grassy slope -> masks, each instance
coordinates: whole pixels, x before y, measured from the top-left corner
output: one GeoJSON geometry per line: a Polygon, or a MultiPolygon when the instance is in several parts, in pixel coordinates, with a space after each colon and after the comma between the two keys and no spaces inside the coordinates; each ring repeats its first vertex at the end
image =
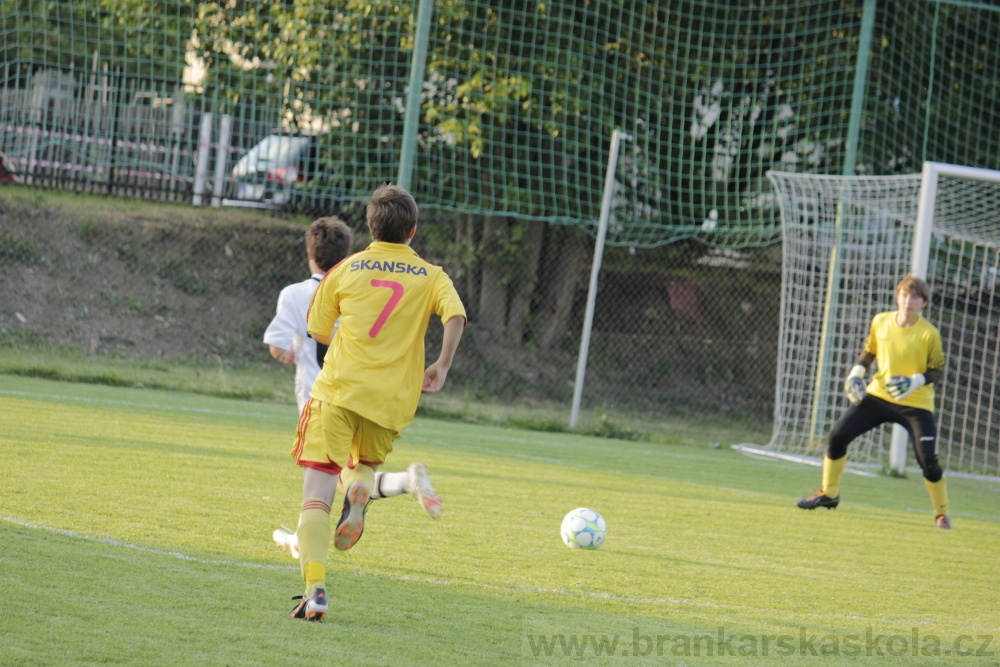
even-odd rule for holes
{"type": "Polygon", "coordinates": [[[219,397],[288,403],[294,405],[294,368],[274,362],[236,362],[218,357],[210,359],[149,359],[127,358],[111,355],[89,355],[75,347],[29,344],[8,341],[5,345],[0,336],[0,373],[5,374],[101,385],[183,391],[219,397]]]}
{"type": "MultiPolygon", "coordinates": [[[[262,354],[263,361],[236,362],[218,357],[210,359],[140,359],[109,355],[90,355],[74,347],[27,343],[0,332],[0,374],[114,386],[183,391],[219,397],[294,404],[293,382],[294,368],[281,365],[262,354]]],[[[683,419],[616,413],[611,418],[600,409],[582,411],[577,433],[672,444],[696,444],[700,446],[732,441],[766,443],[769,435],[761,422],[727,418],[687,417],[683,419]]],[[[490,403],[449,390],[440,394],[423,397],[419,414],[446,419],[548,431],[568,431],[569,406],[561,403],[520,403],[515,405],[490,403]]]]}
{"type": "MultiPolygon", "coordinates": [[[[292,369],[282,368],[268,357],[264,344],[255,344],[258,354],[238,357],[214,356],[208,359],[166,357],[128,358],[111,353],[88,354],[79,347],[60,345],[66,339],[55,334],[43,334],[20,324],[9,311],[7,327],[0,320],[0,373],[107,385],[178,390],[223,397],[292,403],[292,369]]],[[[20,187],[0,188],[0,217],[7,209],[17,212],[21,221],[49,213],[83,224],[167,223],[259,225],[286,222],[304,227],[309,221],[303,217],[278,217],[270,213],[239,207],[215,209],[20,187]]],[[[657,414],[630,414],[618,408],[608,409],[596,401],[594,406],[583,405],[578,433],[670,443],[695,438],[700,445],[737,439],[763,444],[769,437],[768,424],[731,417],[708,416],[712,423],[673,419],[666,406],[657,414]]],[[[473,422],[518,426],[551,431],[565,430],[570,410],[569,402],[520,401],[517,405],[486,403],[480,396],[466,396],[450,391],[423,401],[423,414],[473,422]]],[[[0,230],[0,278],[5,270],[4,260],[20,260],[46,272],[58,271],[59,262],[77,261],[78,257],[49,258],[50,250],[39,243],[26,249],[15,243],[0,230]]],[[[45,319],[50,321],[65,314],[58,312],[45,319]]],[[[176,336],[192,336],[191,332],[177,331],[176,336]]]]}
{"type": "MultiPolygon", "coordinates": [[[[950,484],[956,531],[933,530],[922,481],[847,476],[843,504],[836,512],[800,512],[791,501],[817,482],[815,469],[745,458],[728,450],[622,441],[419,419],[398,444],[390,470],[417,459],[428,462],[446,506],[445,518],[433,523],[407,498],[378,501],[359,547],[330,557],[336,609],[325,624],[294,623],[285,617],[300,586],[294,563],[270,544],[269,531],[296,518],[300,478],[287,456],[295,418],[290,406],[0,376],[0,586],[5,593],[0,609],[0,663],[287,664],[297,659],[376,664],[504,664],[534,660],[529,635],[618,634],[617,659],[629,665],[645,660],[630,653],[632,635],[752,634],[825,637],[864,633],[937,636],[943,641],[998,633],[996,553],[1000,552],[1000,487],[956,478],[950,484]],[[576,505],[597,507],[611,524],[607,544],[596,552],[568,551],[557,538],[561,516],[576,505]]],[[[845,656],[795,656],[798,664],[848,664],[845,656]]],[[[664,655],[650,660],[716,663],[720,658],[672,657],[667,639],[664,655]]],[[[996,664],[997,657],[968,657],[966,664],[996,664]]],[[[904,654],[892,662],[940,662],[904,654]]]]}

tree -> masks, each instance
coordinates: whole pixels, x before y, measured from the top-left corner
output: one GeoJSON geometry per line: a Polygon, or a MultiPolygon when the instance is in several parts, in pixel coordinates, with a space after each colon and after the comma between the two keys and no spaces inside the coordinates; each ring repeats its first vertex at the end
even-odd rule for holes
{"type": "Polygon", "coordinates": [[[196,6],[187,0],[89,0],[85,2],[54,2],[42,0],[0,0],[0,28],[7,37],[0,45],[0,60],[28,71],[52,69],[68,72],[90,72],[96,52],[98,62],[108,64],[111,71],[119,70],[128,78],[148,81],[170,90],[180,84],[196,6]]]}

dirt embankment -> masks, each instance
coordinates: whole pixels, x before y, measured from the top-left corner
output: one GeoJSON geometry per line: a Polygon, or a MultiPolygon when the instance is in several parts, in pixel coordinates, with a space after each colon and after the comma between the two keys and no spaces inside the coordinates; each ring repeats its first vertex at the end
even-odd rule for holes
{"type": "Polygon", "coordinates": [[[25,192],[23,188],[0,189],[0,339],[72,344],[92,353],[115,353],[136,357],[189,356],[261,357],[265,352],[260,336],[273,315],[278,292],[285,285],[308,277],[302,223],[282,220],[247,211],[199,209],[161,204],[150,204],[59,193],[25,192]]]}
{"type": "MultiPolygon", "coordinates": [[[[268,360],[261,336],[273,316],[280,289],[308,277],[304,238],[308,219],[290,221],[246,209],[208,209],[14,188],[0,188],[0,342],[71,344],[92,354],[116,354],[135,358],[186,357],[268,360]]],[[[453,390],[462,387],[506,399],[524,395],[548,397],[570,393],[574,366],[571,358],[550,353],[541,359],[524,348],[510,345],[504,338],[471,324],[463,337],[462,352],[449,379],[453,390]]],[[[437,350],[440,344],[440,326],[429,328],[428,350],[437,350]]],[[[356,228],[356,247],[368,238],[356,228]]]]}

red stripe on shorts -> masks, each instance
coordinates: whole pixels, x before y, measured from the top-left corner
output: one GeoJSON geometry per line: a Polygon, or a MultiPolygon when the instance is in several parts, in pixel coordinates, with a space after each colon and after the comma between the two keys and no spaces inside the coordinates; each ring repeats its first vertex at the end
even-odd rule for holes
{"type": "Polygon", "coordinates": [[[292,456],[297,462],[303,451],[305,444],[305,434],[311,415],[311,410],[312,402],[310,398],[303,408],[297,425],[295,445],[293,449],[292,456]]]}
{"type": "Polygon", "coordinates": [[[342,467],[335,463],[331,462],[318,462],[302,460],[298,460],[297,463],[300,467],[305,467],[313,469],[333,475],[339,475],[342,469],[342,467]]]}

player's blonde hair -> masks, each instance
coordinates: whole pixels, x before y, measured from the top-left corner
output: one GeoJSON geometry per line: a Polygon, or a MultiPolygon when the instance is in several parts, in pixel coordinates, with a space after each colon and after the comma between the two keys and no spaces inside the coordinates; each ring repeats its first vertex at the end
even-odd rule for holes
{"type": "Polygon", "coordinates": [[[313,221],[305,234],[307,249],[321,271],[327,271],[345,258],[350,253],[353,243],[353,233],[346,223],[334,216],[328,216],[313,221]]]}
{"type": "Polygon", "coordinates": [[[367,222],[374,240],[391,243],[406,243],[417,223],[419,212],[417,205],[412,195],[400,186],[386,184],[377,188],[369,200],[366,208],[367,222]]]}
{"type": "Polygon", "coordinates": [[[906,291],[922,298],[926,303],[930,303],[930,289],[926,282],[922,279],[911,274],[907,274],[897,285],[894,293],[898,294],[902,291],[906,291]]]}

